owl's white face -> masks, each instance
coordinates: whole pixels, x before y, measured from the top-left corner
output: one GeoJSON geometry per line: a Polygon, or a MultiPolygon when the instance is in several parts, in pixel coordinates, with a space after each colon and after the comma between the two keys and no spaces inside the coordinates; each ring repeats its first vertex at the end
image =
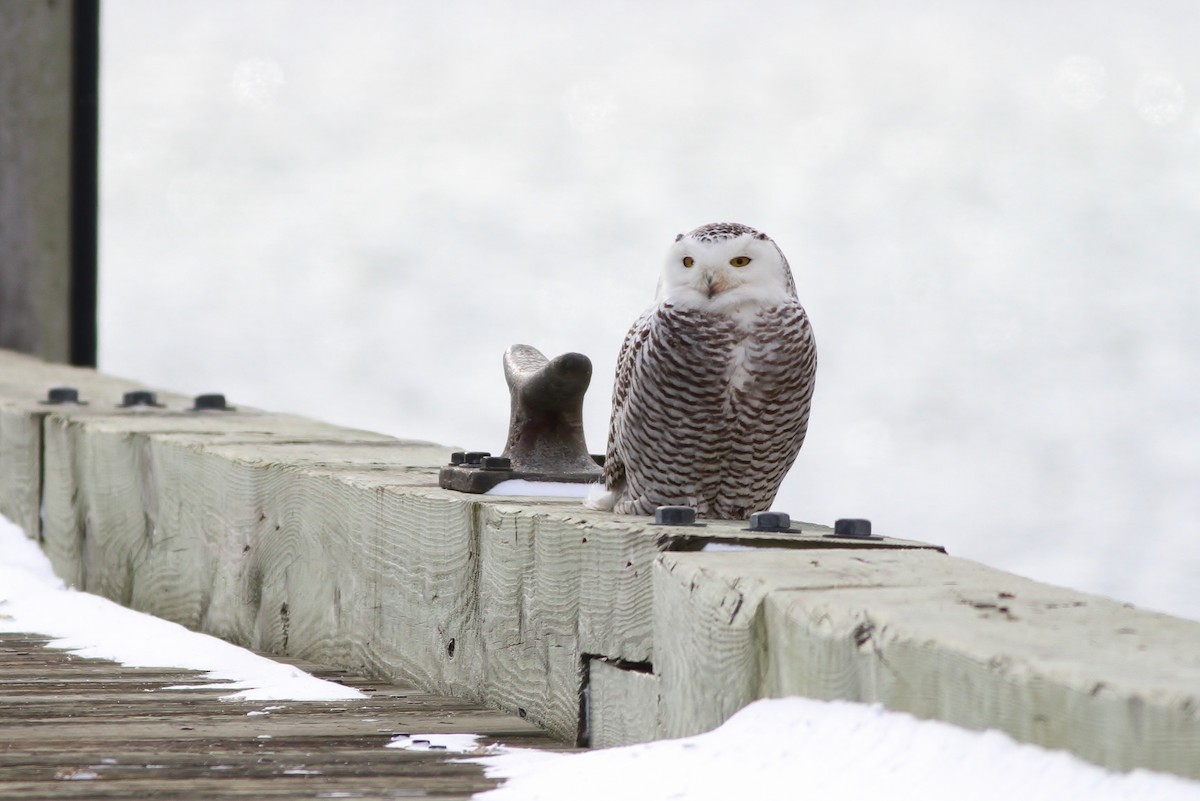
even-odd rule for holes
{"type": "Polygon", "coordinates": [[[789,268],[775,243],[752,229],[736,226],[744,231],[733,236],[721,237],[704,234],[717,226],[705,226],[677,239],[669,250],[658,287],[657,300],[684,307],[716,312],[731,312],[775,305],[795,296],[789,268]]]}

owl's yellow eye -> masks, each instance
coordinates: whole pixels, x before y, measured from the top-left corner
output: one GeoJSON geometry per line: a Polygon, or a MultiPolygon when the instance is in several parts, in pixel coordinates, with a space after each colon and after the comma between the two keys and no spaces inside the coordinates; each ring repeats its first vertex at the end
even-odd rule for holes
{"type": "Polygon", "coordinates": [[[750,257],[740,256],[734,258],[730,260],[730,264],[735,267],[744,267],[748,265],[751,261],[750,257]]]}
{"type": "Polygon", "coordinates": [[[694,264],[694,259],[689,256],[685,256],[682,261],[683,265],[687,268],[691,268],[694,264]]]}

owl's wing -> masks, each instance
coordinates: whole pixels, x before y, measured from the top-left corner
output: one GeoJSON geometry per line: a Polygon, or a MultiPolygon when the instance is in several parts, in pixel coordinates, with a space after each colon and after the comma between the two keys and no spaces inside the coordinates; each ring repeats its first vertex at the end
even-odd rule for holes
{"type": "Polygon", "coordinates": [[[628,401],[630,384],[638,354],[644,346],[650,331],[651,322],[656,310],[652,308],[643,313],[633,324],[627,333],[618,356],[614,385],[610,423],[604,470],[605,487],[610,490],[614,489],[624,480],[625,468],[618,451],[618,442],[628,401]]]}

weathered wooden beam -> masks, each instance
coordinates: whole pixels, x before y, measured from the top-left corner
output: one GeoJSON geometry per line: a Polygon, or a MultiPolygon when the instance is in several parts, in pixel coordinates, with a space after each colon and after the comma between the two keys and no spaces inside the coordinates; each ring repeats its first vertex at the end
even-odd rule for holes
{"type": "Polygon", "coordinates": [[[97,167],[99,4],[96,0],[67,0],[56,2],[0,2],[0,346],[31,353],[53,361],[94,366],[96,350],[97,167]]]}
{"type": "Polygon", "coordinates": [[[1200,778],[1200,623],[1144,611],[1109,599],[1044,584],[965,560],[919,551],[830,552],[750,552],[711,554],[665,554],[656,566],[656,672],[660,673],[662,735],[681,736],[708,730],[754,698],[792,695],[867,702],[976,729],[995,728],[1023,741],[1065,750],[1118,771],[1141,767],[1200,778]]]}
{"type": "Polygon", "coordinates": [[[453,449],[248,409],[231,412],[190,412],[190,399],[159,393],[167,408],[134,411],[114,406],[127,382],[0,352],[0,511],[39,535],[58,572],[74,585],[253,648],[361,670],[515,712],[568,741],[590,728],[593,743],[609,745],[710,729],[755,698],[785,694],[869,701],[974,728],[995,727],[1023,740],[1066,749],[1109,768],[1145,767],[1200,777],[1200,623],[1169,618],[1072,591],[1053,588],[946,555],[921,543],[830,538],[830,528],[804,524],[794,533],[750,533],[743,522],[710,522],[704,527],[653,526],[649,519],[585,511],[577,501],[468,495],[437,487],[437,472],[453,449]],[[50,406],[39,402],[48,387],[65,382],[83,387],[88,406],[50,406]]]}
{"type": "Polygon", "coordinates": [[[659,677],[644,668],[634,668],[600,658],[588,660],[588,740],[590,745],[601,748],[652,741],[660,737],[658,717],[659,701],[659,677]]]}

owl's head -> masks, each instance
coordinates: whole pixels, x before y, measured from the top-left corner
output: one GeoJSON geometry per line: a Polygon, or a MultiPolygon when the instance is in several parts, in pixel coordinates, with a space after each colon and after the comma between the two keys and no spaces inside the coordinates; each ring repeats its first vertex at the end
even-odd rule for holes
{"type": "Polygon", "coordinates": [[[795,284],[785,257],[770,237],[750,227],[734,223],[712,223],[678,236],[669,250],[658,287],[657,300],[685,307],[717,312],[774,305],[796,296],[795,284]]]}

